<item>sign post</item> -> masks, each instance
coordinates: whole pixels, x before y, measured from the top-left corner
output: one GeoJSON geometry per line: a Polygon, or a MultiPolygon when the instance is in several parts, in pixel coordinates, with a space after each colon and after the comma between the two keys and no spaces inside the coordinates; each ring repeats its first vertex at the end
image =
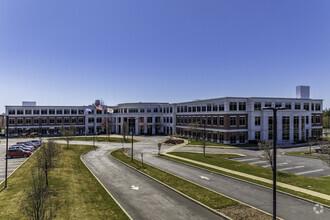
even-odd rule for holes
{"type": "Polygon", "coordinates": [[[160,152],[162,144],[160,143],[158,143],[158,148],[159,154],[160,156],[160,152]]]}
{"type": "Polygon", "coordinates": [[[143,169],[143,153],[141,153],[141,155],[142,167],[143,169]]]}

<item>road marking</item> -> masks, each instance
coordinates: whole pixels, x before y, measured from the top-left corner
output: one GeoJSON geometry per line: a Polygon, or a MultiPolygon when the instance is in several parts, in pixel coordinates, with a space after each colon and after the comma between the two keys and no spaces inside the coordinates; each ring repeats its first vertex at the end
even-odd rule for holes
{"type": "Polygon", "coordinates": [[[296,169],[304,167],[305,166],[296,166],[294,167],[290,167],[279,169],[279,170],[283,171],[292,169],[296,169]]]}
{"type": "MultiPolygon", "coordinates": [[[[278,163],[277,166],[280,166],[288,164],[289,163],[283,162],[285,163],[278,163]]],[[[264,165],[266,166],[261,166],[264,167],[270,167],[272,165],[264,165]]]]}
{"type": "Polygon", "coordinates": [[[259,158],[248,158],[250,159],[237,160],[235,160],[241,162],[244,161],[250,161],[258,159],[259,158]]]}
{"type": "Polygon", "coordinates": [[[256,162],[252,162],[248,164],[254,164],[267,163],[266,161],[258,161],[256,162]]]}
{"type": "Polygon", "coordinates": [[[316,169],[318,170],[305,171],[306,172],[295,173],[296,175],[300,175],[310,173],[319,172],[325,170],[323,169],[316,169]]]}
{"type": "Polygon", "coordinates": [[[132,185],[131,188],[133,190],[139,190],[139,187],[137,186],[132,185]]]}
{"type": "Polygon", "coordinates": [[[203,179],[210,180],[209,178],[204,176],[199,176],[203,179]]]}

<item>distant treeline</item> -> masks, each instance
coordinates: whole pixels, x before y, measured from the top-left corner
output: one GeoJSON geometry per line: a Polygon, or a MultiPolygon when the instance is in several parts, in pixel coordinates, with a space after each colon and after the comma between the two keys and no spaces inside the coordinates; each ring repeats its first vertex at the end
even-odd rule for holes
{"type": "Polygon", "coordinates": [[[330,109],[327,109],[323,110],[323,127],[326,128],[330,128],[330,109]]]}

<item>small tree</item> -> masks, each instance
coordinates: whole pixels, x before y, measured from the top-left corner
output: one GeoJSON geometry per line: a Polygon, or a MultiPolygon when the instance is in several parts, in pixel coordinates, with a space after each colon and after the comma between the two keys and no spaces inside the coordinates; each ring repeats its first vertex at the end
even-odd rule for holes
{"type": "Polygon", "coordinates": [[[45,182],[46,186],[48,186],[48,175],[50,171],[56,164],[58,160],[58,156],[60,153],[60,148],[58,144],[51,140],[50,139],[47,143],[43,143],[40,149],[40,150],[37,151],[36,156],[37,162],[37,166],[40,170],[44,172],[45,182]]]}
{"type": "Polygon", "coordinates": [[[328,141],[321,141],[323,142],[319,142],[319,144],[321,148],[321,153],[319,157],[325,165],[329,166],[330,168],[330,142],[328,141]]]}
{"type": "Polygon", "coordinates": [[[27,216],[30,219],[36,220],[51,219],[55,218],[57,212],[60,207],[59,201],[53,198],[54,191],[46,185],[44,180],[45,178],[44,174],[41,170],[37,169],[31,169],[31,176],[29,180],[29,184],[24,187],[25,188],[23,196],[19,203],[20,209],[23,215],[27,216]]]}
{"type": "Polygon", "coordinates": [[[128,133],[128,128],[127,123],[128,122],[124,121],[122,127],[122,135],[125,143],[126,140],[126,137],[128,133]]]}
{"type": "Polygon", "coordinates": [[[261,152],[259,158],[262,160],[267,161],[270,165],[273,171],[274,166],[273,157],[273,146],[272,142],[268,141],[264,141],[266,142],[260,142],[259,141],[258,146],[261,152]]]}
{"type": "Polygon", "coordinates": [[[102,121],[102,126],[104,129],[106,133],[106,135],[108,139],[109,143],[110,142],[111,128],[111,119],[109,116],[108,118],[104,118],[103,123],[102,121]]]}
{"type": "Polygon", "coordinates": [[[73,138],[76,133],[76,129],[74,125],[70,124],[70,126],[65,128],[63,123],[61,129],[61,134],[64,138],[67,143],[67,149],[69,149],[69,144],[72,139],[73,141],[73,138]]]}

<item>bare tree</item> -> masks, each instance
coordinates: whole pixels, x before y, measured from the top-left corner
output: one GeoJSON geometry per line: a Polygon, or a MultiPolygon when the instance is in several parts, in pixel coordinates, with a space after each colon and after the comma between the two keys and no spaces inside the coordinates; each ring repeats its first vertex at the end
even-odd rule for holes
{"type": "Polygon", "coordinates": [[[43,143],[40,149],[36,152],[37,166],[38,168],[44,172],[46,186],[48,186],[48,175],[51,169],[55,166],[57,162],[59,157],[58,156],[60,153],[60,147],[58,144],[51,140],[50,139],[47,143],[43,143]]]}
{"type": "Polygon", "coordinates": [[[319,142],[320,149],[321,153],[319,157],[322,160],[324,164],[330,167],[330,142],[328,141],[321,141],[323,142],[319,142]]]}
{"type": "Polygon", "coordinates": [[[260,159],[265,161],[269,162],[270,165],[273,170],[274,165],[273,160],[273,143],[269,141],[264,141],[266,142],[260,142],[259,141],[258,146],[261,152],[259,156],[260,159]]]}
{"type": "Polygon", "coordinates": [[[61,134],[64,138],[67,143],[67,149],[69,149],[69,145],[70,141],[72,141],[74,137],[74,136],[76,133],[76,129],[74,125],[70,124],[70,126],[65,128],[63,123],[61,129],[61,134]]]}
{"type": "Polygon", "coordinates": [[[128,128],[127,123],[128,122],[124,121],[122,127],[122,135],[125,143],[126,140],[126,137],[128,133],[128,128]]]}
{"type": "Polygon", "coordinates": [[[60,207],[59,201],[53,198],[55,193],[55,191],[50,188],[46,185],[44,181],[45,177],[43,172],[38,169],[31,169],[31,176],[29,180],[29,184],[24,187],[25,188],[23,196],[19,203],[20,209],[23,215],[27,216],[29,219],[38,220],[43,220],[45,219],[50,220],[56,217],[56,213],[60,207]]]}
{"type": "Polygon", "coordinates": [[[110,142],[111,128],[111,118],[109,117],[106,118],[105,117],[102,123],[102,127],[103,127],[105,131],[109,142],[110,142]]]}

